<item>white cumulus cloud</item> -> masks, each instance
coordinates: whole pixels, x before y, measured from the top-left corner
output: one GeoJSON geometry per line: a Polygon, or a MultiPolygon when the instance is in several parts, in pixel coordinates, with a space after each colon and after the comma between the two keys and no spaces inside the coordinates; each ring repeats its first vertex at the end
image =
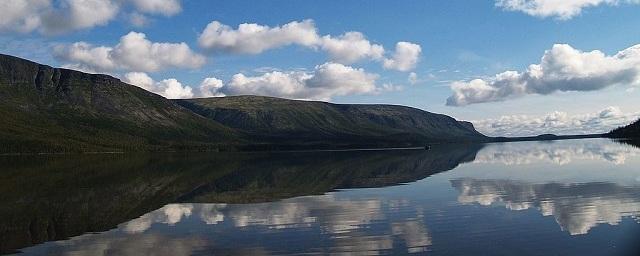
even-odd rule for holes
{"type": "Polygon", "coordinates": [[[565,44],[556,44],[551,49],[546,51],[539,64],[530,65],[525,72],[507,71],[488,79],[477,79],[469,81],[457,81],[450,84],[454,94],[447,99],[447,105],[456,106],[461,106],[478,103],[501,101],[508,99],[520,97],[529,94],[538,94],[545,95],[560,91],[593,91],[616,85],[636,86],[640,84],[640,45],[636,45],[621,51],[614,55],[609,56],[600,51],[583,52],[565,44]]]}
{"type": "Polygon", "coordinates": [[[400,71],[409,71],[415,68],[416,64],[417,64],[422,50],[420,45],[412,43],[406,42],[397,42],[395,52],[391,58],[385,59],[383,63],[384,68],[388,69],[392,69],[400,71]]]}
{"type": "Polygon", "coordinates": [[[236,30],[217,21],[210,22],[199,36],[198,41],[202,48],[212,50],[220,50],[246,54],[257,54],[267,50],[293,44],[297,44],[307,46],[312,46],[318,41],[318,37],[315,26],[312,20],[305,20],[300,22],[294,21],[281,26],[273,27],[266,26],[253,23],[248,23],[240,24],[236,30]]]}
{"type": "Polygon", "coordinates": [[[105,25],[115,19],[120,12],[128,7],[132,7],[139,12],[151,14],[161,14],[167,16],[173,15],[181,11],[181,5],[180,0],[62,0],[58,1],[48,0],[4,0],[0,2],[0,8],[3,12],[0,18],[0,32],[9,32],[28,33],[36,31],[42,34],[51,35],[60,34],[76,30],[87,29],[105,25]]]}
{"type": "Polygon", "coordinates": [[[357,94],[372,94],[389,91],[400,91],[403,87],[390,84],[376,85],[377,74],[367,73],[363,69],[355,68],[337,63],[328,62],[317,66],[312,72],[302,71],[273,71],[254,76],[250,76],[240,73],[236,74],[226,83],[219,79],[212,77],[205,78],[200,84],[197,91],[190,86],[184,85],[173,78],[160,81],[155,81],[147,74],[143,72],[128,72],[123,77],[123,81],[169,98],[217,97],[229,95],[257,95],[310,100],[330,100],[332,97],[357,94]]]}
{"type": "Polygon", "coordinates": [[[181,12],[182,9],[180,0],[130,0],[137,8],[139,11],[152,14],[161,14],[167,16],[171,16],[181,12]]]}
{"type": "Polygon", "coordinates": [[[133,71],[154,72],[171,67],[180,68],[200,68],[206,61],[205,57],[192,51],[186,43],[162,43],[152,42],[146,38],[144,33],[131,32],[120,38],[120,42],[115,47],[101,46],[93,46],[84,42],[79,42],[69,45],[59,45],[54,48],[54,56],[59,60],[81,68],[85,70],[108,71],[120,70],[133,71]]]}
{"type": "Polygon", "coordinates": [[[623,3],[640,3],[640,1],[634,0],[496,0],[496,6],[509,11],[519,11],[527,14],[533,16],[545,18],[546,17],[554,17],[560,20],[567,20],[581,14],[582,10],[586,8],[602,5],[617,5],[623,3]]]}
{"type": "Polygon", "coordinates": [[[224,83],[222,80],[212,77],[208,77],[210,78],[205,78],[200,85],[200,96],[203,97],[213,97],[226,96],[222,93],[218,92],[224,85],[224,83]]]}
{"type": "Polygon", "coordinates": [[[365,72],[364,70],[347,66],[337,63],[331,62],[316,66],[313,72],[296,71],[284,72],[275,71],[256,76],[247,76],[243,74],[238,74],[234,75],[229,83],[217,92],[227,95],[237,95],[250,94],[298,99],[325,100],[329,100],[333,97],[354,94],[359,94],[374,93],[379,89],[375,83],[378,78],[378,75],[365,72]]]}
{"type": "Polygon", "coordinates": [[[124,75],[123,80],[125,82],[142,88],[148,91],[156,93],[161,95],[167,98],[172,99],[193,98],[194,94],[191,87],[184,85],[175,79],[167,79],[160,81],[155,81],[145,73],[141,72],[129,72],[124,75]]]}
{"type": "Polygon", "coordinates": [[[327,51],[332,61],[345,64],[350,64],[366,58],[376,60],[381,59],[384,55],[385,49],[380,45],[370,43],[361,32],[348,32],[338,37],[332,37],[329,35],[323,36],[320,42],[320,46],[323,50],[327,51]]]}
{"type": "Polygon", "coordinates": [[[56,8],[45,11],[41,17],[41,23],[40,31],[45,34],[59,34],[74,30],[89,28],[97,26],[105,25],[116,16],[120,9],[119,5],[116,1],[100,0],[66,0],[62,8],[56,8]]]}
{"type": "Polygon", "coordinates": [[[268,50],[291,45],[295,45],[323,51],[327,53],[331,62],[348,65],[363,60],[382,61],[384,68],[402,71],[408,71],[414,69],[419,59],[421,52],[421,47],[417,44],[406,42],[397,43],[395,53],[389,58],[385,58],[385,51],[384,46],[370,42],[362,32],[350,31],[338,36],[325,35],[321,36],[312,20],[304,20],[302,21],[293,21],[284,25],[272,27],[253,23],[242,23],[235,29],[218,21],[213,21],[207,25],[198,38],[199,46],[210,51],[228,52],[238,54],[258,54],[268,50]]]}
{"type": "Polygon", "coordinates": [[[8,31],[26,33],[34,30],[41,25],[41,16],[43,13],[51,8],[51,0],[4,0],[0,2],[0,10],[4,10],[0,16],[0,32],[8,31]]]}
{"type": "Polygon", "coordinates": [[[603,133],[610,131],[615,128],[626,125],[640,118],[640,112],[630,113],[625,113],[615,106],[610,106],[600,111],[593,113],[574,115],[558,111],[541,116],[515,115],[509,115],[500,117],[496,119],[488,119],[472,121],[476,129],[485,134],[491,136],[530,136],[548,133],[560,135],[586,134],[603,133]]]}

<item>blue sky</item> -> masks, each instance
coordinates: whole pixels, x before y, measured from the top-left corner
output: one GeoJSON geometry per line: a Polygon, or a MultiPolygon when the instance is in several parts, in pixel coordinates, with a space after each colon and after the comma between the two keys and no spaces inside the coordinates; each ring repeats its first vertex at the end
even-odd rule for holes
{"type": "Polygon", "coordinates": [[[548,132],[561,133],[601,132],[639,117],[638,101],[640,90],[636,90],[640,76],[640,53],[615,55],[640,43],[640,5],[630,1],[589,1],[579,0],[557,1],[530,0],[441,1],[254,1],[62,0],[10,0],[0,4],[14,14],[0,19],[0,52],[26,58],[46,64],[111,74],[131,83],[169,97],[196,97],[241,94],[259,94],[291,98],[326,100],[339,103],[382,103],[406,105],[474,121],[480,130],[491,135],[528,135],[548,132]],[[284,34],[277,32],[260,36],[249,34],[235,42],[221,41],[221,34],[212,33],[207,37],[212,43],[205,45],[200,41],[208,24],[216,20],[234,33],[242,23],[253,23],[264,29],[281,29],[292,22],[304,23],[308,19],[317,38],[308,40],[295,29],[284,34]],[[152,54],[138,61],[125,50],[118,55],[115,49],[125,35],[131,35],[131,43],[148,43],[147,48],[152,54]],[[410,52],[393,61],[397,42],[408,42],[407,49],[421,49],[412,65],[410,52]],[[331,52],[331,43],[354,47],[365,55],[350,59],[345,56],[355,51],[331,52]],[[341,37],[344,33],[357,31],[366,44],[358,45],[341,37]],[[530,64],[540,64],[545,76],[531,78],[530,64]],[[249,41],[258,43],[275,41],[256,54],[254,44],[242,45],[249,41]],[[65,14],[66,20],[54,24],[47,16],[51,13],[65,14]],[[109,48],[105,56],[80,50],[94,49],[101,46],[109,48]],[[501,79],[495,76],[509,70],[518,71],[516,75],[501,79]],[[363,50],[360,46],[381,46],[385,51],[363,50]],[[88,5],[90,12],[73,12],[79,5],[88,5]],[[208,93],[203,94],[200,87],[206,77],[208,93]],[[599,51],[604,55],[593,57],[585,52],[599,51]],[[164,51],[158,43],[172,43],[164,51]],[[84,47],[72,47],[76,42],[85,42],[84,47]],[[456,99],[447,104],[447,98],[458,95],[456,99]],[[542,56],[552,61],[542,65],[542,56]],[[566,73],[575,66],[583,69],[566,73]],[[35,20],[27,25],[25,16],[35,20]],[[94,63],[102,57],[106,58],[104,62],[94,63]],[[409,61],[401,67],[399,61],[409,61]],[[332,40],[321,40],[328,35],[332,40]],[[565,43],[567,47],[553,46],[565,43]]]}

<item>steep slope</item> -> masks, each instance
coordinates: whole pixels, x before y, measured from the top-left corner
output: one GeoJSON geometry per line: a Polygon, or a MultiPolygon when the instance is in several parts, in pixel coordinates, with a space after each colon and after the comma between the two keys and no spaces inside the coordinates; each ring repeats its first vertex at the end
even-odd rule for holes
{"type": "Polygon", "coordinates": [[[0,152],[46,152],[79,151],[138,150],[192,147],[216,148],[218,143],[229,143],[236,136],[231,129],[201,117],[165,98],[128,84],[110,76],[90,74],[64,69],[54,68],[15,57],[0,54],[0,124],[0,152]]]}
{"type": "Polygon", "coordinates": [[[626,126],[618,128],[612,131],[608,134],[609,137],[618,138],[640,138],[640,120],[626,126]]]}
{"type": "Polygon", "coordinates": [[[409,107],[389,105],[354,105],[309,101],[300,101],[258,96],[236,96],[232,97],[177,100],[177,103],[205,117],[225,125],[242,131],[255,140],[268,143],[316,144],[329,143],[336,145],[340,144],[359,145],[388,145],[395,146],[422,145],[429,142],[467,141],[477,141],[486,140],[485,136],[476,131],[471,123],[458,121],[445,115],[436,114],[409,107]]]}
{"type": "Polygon", "coordinates": [[[221,150],[317,149],[324,148],[424,146],[424,143],[485,141],[489,139],[476,131],[471,123],[458,121],[445,115],[435,114],[409,107],[386,105],[351,105],[250,96],[181,100],[172,101],[107,75],[89,74],[66,69],[54,68],[15,57],[0,54],[0,153],[116,151],[221,150]]]}

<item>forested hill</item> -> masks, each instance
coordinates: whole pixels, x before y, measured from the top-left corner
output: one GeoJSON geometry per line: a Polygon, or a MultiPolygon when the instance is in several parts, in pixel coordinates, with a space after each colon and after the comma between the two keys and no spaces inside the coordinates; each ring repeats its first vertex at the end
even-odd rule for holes
{"type": "Polygon", "coordinates": [[[618,128],[612,131],[607,135],[614,138],[630,138],[639,139],[640,137],[640,120],[637,121],[627,126],[626,126],[618,128]]]}
{"type": "Polygon", "coordinates": [[[235,131],[198,115],[160,96],[106,75],[88,74],[72,70],[55,68],[7,55],[0,55],[0,125],[0,152],[16,153],[20,152],[114,151],[167,150],[194,146],[216,148],[219,144],[237,141],[238,137],[235,131]]]}
{"type": "Polygon", "coordinates": [[[66,69],[55,68],[15,57],[0,54],[0,135],[0,153],[139,151],[210,150],[248,150],[423,146],[427,143],[438,142],[485,142],[488,138],[476,131],[471,123],[458,121],[450,117],[404,106],[380,105],[353,105],[306,101],[298,101],[256,96],[246,96],[182,100],[170,100],[107,75],[92,74],[66,69]]]}
{"type": "Polygon", "coordinates": [[[322,143],[339,144],[343,143],[375,146],[375,144],[384,144],[390,146],[412,146],[432,142],[445,142],[478,141],[487,138],[475,130],[471,123],[458,121],[446,115],[436,114],[409,107],[392,105],[336,104],[322,102],[290,100],[277,98],[256,96],[235,96],[229,97],[177,100],[178,104],[212,120],[245,133],[254,140],[260,140],[269,143],[322,143]]]}

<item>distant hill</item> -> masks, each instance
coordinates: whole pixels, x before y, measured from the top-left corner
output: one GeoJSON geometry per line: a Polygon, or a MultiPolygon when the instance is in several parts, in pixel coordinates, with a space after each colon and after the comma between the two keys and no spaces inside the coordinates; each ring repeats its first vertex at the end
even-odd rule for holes
{"type": "Polygon", "coordinates": [[[34,152],[150,150],[155,150],[193,146],[214,147],[218,144],[238,140],[233,130],[204,118],[160,96],[106,75],[88,74],[72,70],[55,68],[7,55],[0,55],[0,125],[0,152],[34,152]]]}
{"type": "Polygon", "coordinates": [[[619,138],[633,138],[637,139],[640,138],[640,120],[626,126],[615,129],[609,133],[608,132],[608,137],[619,138]]]}
{"type": "Polygon", "coordinates": [[[0,153],[48,153],[71,152],[207,150],[248,150],[383,147],[423,146],[429,142],[470,142],[485,141],[489,139],[476,131],[471,123],[458,121],[445,115],[431,113],[410,107],[386,105],[353,105],[308,101],[299,101],[265,97],[250,96],[181,100],[171,100],[126,83],[108,75],[90,74],[67,69],[55,68],[19,58],[0,54],[0,137],[0,153]]]}
{"type": "Polygon", "coordinates": [[[454,142],[487,140],[485,136],[476,131],[471,123],[458,121],[446,115],[436,114],[405,106],[383,105],[336,104],[313,101],[303,101],[257,96],[237,96],[229,97],[177,100],[177,103],[207,118],[245,133],[254,141],[270,143],[299,144],[347,144],[365,146],[385,145],[394,146],[413,146],[431,142],[454,142]]]}
{"type": "Polygon", "coordinates": [[[566,135],[544,134],[535,136],[517,137],[492,137],[490,141],[497,142],[506,142],[529,141],[548,141],[563,140],[580,139],[601,138],[605,137],[605,134],[593,134],[571,135],[566,135]]]}

